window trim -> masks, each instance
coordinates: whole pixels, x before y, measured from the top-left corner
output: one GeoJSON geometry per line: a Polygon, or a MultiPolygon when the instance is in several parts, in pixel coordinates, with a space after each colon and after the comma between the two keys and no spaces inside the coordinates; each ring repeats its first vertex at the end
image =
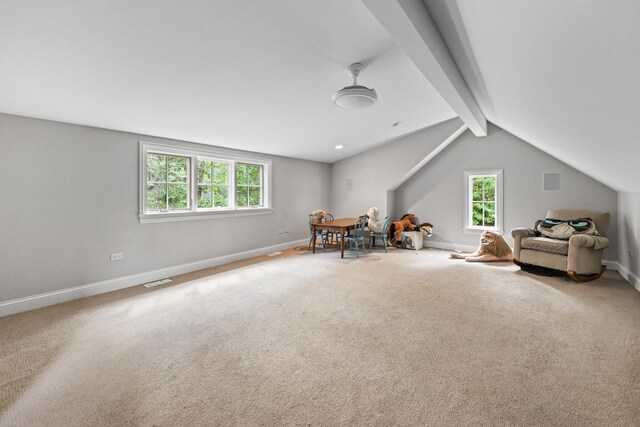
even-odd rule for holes
{"type": "Polygon", "coordinates": [[[503,201],[503,169],[486,169],[484,170],[470,170],[464,171],[463,178],[463,184],[464,188],[463,195],[463,232],[466,234],[480,234],[485,230],[497,231],[503,233],[504,206],[503,201]],[[477,226],[471,225],[471,179],[474,177],[485,177],[488,176],[496,176],[496,195],[495,206],[496,223],[495,227],[477,226]]]}
{"type": "Polygon", "coordinates": [[[273,210],[271,182],[272,184],[272,159],[239,155],[234,154],[217,149],[208,150],[192,148],[186,148],[182,146],[159,143],[140,141],[139,150],[139,218],[140,223],[166,222],[192,220],[271,214],[273,210]],[[184,156],[190,158],[189,166],[190,174],[189,184],[190,192],[189,209],[164,212],[144,212],[147,188],[146,181],[147,172],[146,167],[146,157],[149,152],[165,155],[184,156]],[[197,159],[206,160],[222,160],[230,163],[229,184],[229,208],[198,208],[196,199],[198,191],[194,191],[197,184],[197,159]],[[235,163],[244,163],[259,164],[263,166],[263,207],[235,207],[235,163]]]}

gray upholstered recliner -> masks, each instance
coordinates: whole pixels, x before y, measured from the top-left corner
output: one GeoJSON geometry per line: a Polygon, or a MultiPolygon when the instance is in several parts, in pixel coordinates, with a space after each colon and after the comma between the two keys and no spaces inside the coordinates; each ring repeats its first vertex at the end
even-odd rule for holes
{"type": "Polygon", "coordinates": [[[561,220],[569,220],[581,218],[591,218],[601,236],[578,234],[571,236],[569,240],[559,240],[536,235],[535,231],[530,228],[514,228],[511,233],[514,240],[514,262],[519,265],[524,264],[536,265],[558,270],[566,271],[571,278],[577,281],[588,281],[596,279],[603,273],[606,267],[602,263],[603,250],[608,247],[609,241],[607,235],[610,219],[610,213],[579,209],[552,209],[547,212],[547,218],[553,218],[561,220]]]}

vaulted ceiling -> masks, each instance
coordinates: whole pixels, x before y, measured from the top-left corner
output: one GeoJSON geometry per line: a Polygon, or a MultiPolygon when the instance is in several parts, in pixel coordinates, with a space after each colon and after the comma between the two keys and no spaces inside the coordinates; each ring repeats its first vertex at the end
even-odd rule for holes
{"type": "Polygon", "coordinates": [[[486,119],[617,190],[640,191],[640,141],[632,124],[640,111],[640,51],[640,2],[629,0],[573,0],[559,1],[457,0],[300,0],[242,1],[112,0],[106,1],[58,0],[54,2],[0,0],[0,112],[146,134],[326,162],[331,162],[459,115],[480,141],[486,119]],[[351,82],[343,70],[356,60],[366,65],[358,83],[377,89],[380,101],[368,110],[341,110],[331,103],[331,94],[351,82]]]}
{"type": "Polygon", "coordinates": [[[532,0],[528,1],[486,0],[481,1],[467,0],[450,1],[428,0],[426,4],[482,111],[488,120],[535,146],[618,191],[640,192],[640,135],[633,125],[640,114],[640,2],[633,0],[600,1],[596,0],[532,0]]]}

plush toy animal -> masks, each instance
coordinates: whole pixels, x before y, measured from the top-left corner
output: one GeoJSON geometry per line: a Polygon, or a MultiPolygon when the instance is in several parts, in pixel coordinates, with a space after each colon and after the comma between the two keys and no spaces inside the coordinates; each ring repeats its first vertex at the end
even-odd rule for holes
{"type": "Polygon", "coordinates": [[[401,241],[401,233],[404,231],[415,231],[417,227],[417,222],[415,216],[412,214],[405,214],[400,220],[392,223],[388,230],[388,235],[392,241],[397,242],[401,241]]]}
{"type": "Polygon", "coordinates": [[[449,258],[456,259],[464,259],[469,262],[509,261],[513,261],[513,255],[512,250],[506,242],[501,234],[490,231],[484,231],[481,236],[479,248],[474,253],[466,254],[451,253],[449,258]]]}
{"type": "Polygon", "coordinates": [[[379,209],[376,207],[371,207],[366,214],[368,218],[367,221],[367,227],[371,233],[381,233],[384,225],[382,221],[378,218],[379,214],[379,209]]]}
{"type": "Polygon", "coordinates": [[[328,213],[323,210],[319,209],[317,210],[312,211],[311,216],[312,214],[312,221],[310,222],[317,223],[326,222],[326,217],[328,213]]]}
{"type": "Polygon", "coordinates": [[[429,223],[421,223],[417,228],[423,235],[430,236],[432,235],[433,225],[429,223]]]}

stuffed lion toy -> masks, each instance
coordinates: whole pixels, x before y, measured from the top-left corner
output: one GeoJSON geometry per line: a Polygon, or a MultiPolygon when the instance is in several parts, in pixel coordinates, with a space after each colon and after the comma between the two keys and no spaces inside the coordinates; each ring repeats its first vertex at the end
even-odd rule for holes
{"type": "Polygon", "coordinates": [[[513,261],[513,255],[511,247],[507,244],[502,235],[498,233],[490,231],[484,231],[481,236],[479,248],[474,253],[468,254],[451,253],[449,258],[456,259],[464,259],[469,262],[513,261]]]}

